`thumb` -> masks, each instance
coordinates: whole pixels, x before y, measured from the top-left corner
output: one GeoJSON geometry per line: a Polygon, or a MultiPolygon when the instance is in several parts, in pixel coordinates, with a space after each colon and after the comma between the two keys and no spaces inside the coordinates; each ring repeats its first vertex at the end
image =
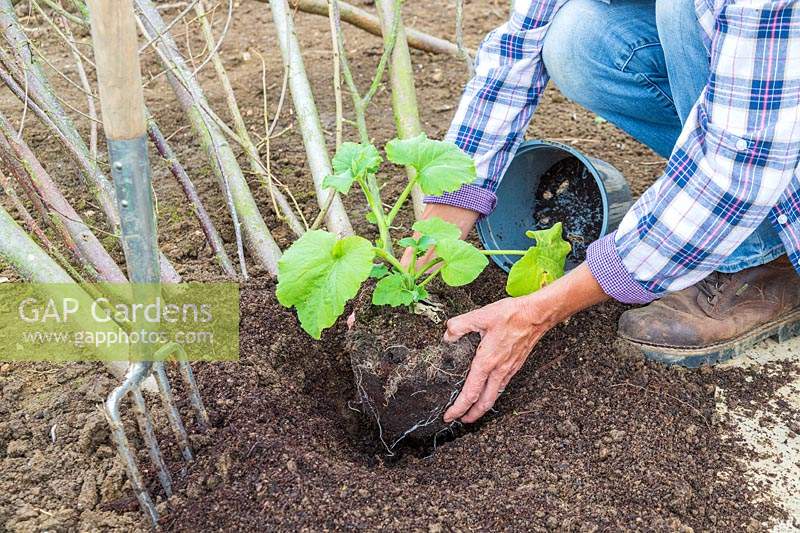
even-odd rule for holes
{"type": "Polygon", "coordinates": [[[444,342],[452,343],[457,341],[462,337],[470,332],[481,331],[479,324],[479,310],[475,310],[450,319],[446,323],[446,330],[443,338],[444,342]]]}
{"type": "Polygon", "coordinates": [[[401,265],[404,267],[408,267],[415,259],[415,250],[410,247],[405,249],[400,261],[401,265]]]}

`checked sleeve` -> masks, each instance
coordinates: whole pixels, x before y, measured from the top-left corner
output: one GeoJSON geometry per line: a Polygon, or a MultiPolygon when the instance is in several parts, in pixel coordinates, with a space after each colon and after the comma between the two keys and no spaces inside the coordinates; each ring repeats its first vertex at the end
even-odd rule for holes
{"type": "Polygon", "coordinates": [[[425,202],[445,204],[474,210],[484,215],[489,214],[494,209],[496,202],[495,190],[522,138],[548,81],[541,55],[544,38],[553,15],[566,0],[515,0],[510,20],[488,34],[480,46],[476,57],[475,74],[466,87],[446,138],[457,145],[475,160],[478,179],[455,192],[433,197],[426,197],[425,202]]]}
{"type": "Polygon", "coordinates": [[[615,233],[593,244],[588,251],[587,263],[605,292],[616,299],[627,303],[646,303],[666,293],[690,286],[714,271],[768,216],[776,229],[786,223],[785,200],[797,186],[796,170],[800,148],[800,16],[795,1],[734,0],[718,11],[711,47],[711,73],[707,85],[693,109],[661,178],[638,200],[615,233]]]}

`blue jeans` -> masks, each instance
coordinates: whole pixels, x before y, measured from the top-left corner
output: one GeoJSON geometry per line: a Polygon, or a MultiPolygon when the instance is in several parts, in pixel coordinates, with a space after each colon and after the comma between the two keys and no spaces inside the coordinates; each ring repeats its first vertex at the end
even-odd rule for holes
{"type": "MultiPolygon", "coordinates": [[[[611,122],[664,157],[669,157],[682,129],[682,125],[706,84],[709,74],[709,53],[702,39],[693,0],[570,0],[556,14],[546,36],[543,49],[543,59],[548,72],[562,94],[611,122]]],[[[767,219],[728,257],[718,270],[729,273],[765,264],[786,253],[777,233],[767,219]]]]}

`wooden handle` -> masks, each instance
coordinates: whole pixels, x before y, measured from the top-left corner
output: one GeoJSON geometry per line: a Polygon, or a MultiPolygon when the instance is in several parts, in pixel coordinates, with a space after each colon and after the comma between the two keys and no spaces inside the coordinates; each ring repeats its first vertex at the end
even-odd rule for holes
{"type": "Polygon", "coordinates": [[[100,100],[105,133],[109,140],[123,140],[136,138],[146,133],[144,104],[135,17],[132,0],[88,0],[91,22],[91,29],[98,79],[100,100]]]}

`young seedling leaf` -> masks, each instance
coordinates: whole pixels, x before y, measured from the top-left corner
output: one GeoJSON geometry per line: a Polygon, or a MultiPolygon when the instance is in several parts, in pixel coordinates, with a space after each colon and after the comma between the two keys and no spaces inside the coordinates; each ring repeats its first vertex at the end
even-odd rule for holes
{"type": "Polygon", "coordinates": [[[429,294],[425,288],[426,287],[421,287],[416,284],[412,290],[412,294],[415,302],[419,302],[428,298],[429,294]]]}
{"type": "Polygon", "coordinates": [[[507,293],[511,296],[521,296],[532,293],[563,275],[567,256],[571,250],[571,245],[562,239],[562,224],[559,222],[549,229],[525,232],[527,236],[536,240],[536,244],[530,248],[523,257],[514,264],[509,273],[506,288],[507,293]]]}
{"type": "Polygon", "coordinates": [[[395,139],[388,142],[386,146],[387,158],[394,163],[413,167],[417,173],[417,181],[424,194],[437,196],[445,192],[451,192],[457,190],[464,184],[470,183],[476,179],[476,171],[473,159],[452,143],[428,139],[424,133],[419,136],[403,140],[395,139]]]}
{"type": "Polygon", "coordinates": [[[333,188],[338,192],[342,194],[347,194],[349,191],[355,179],[355,177],[349,169],[343,172],[326,176],[323,180],[322,184],[323,188],[333,188]]]}
{"type": "Polygon", "coordinates": [[[384,277],[389,274],[389,268],[384,264],[374,264],[371,271],[369,277],[375,279],[380,279],[384,277]]]}
{"type": "Polygon", "coordinates": [[[431,218],[415,222],[412,229],[423,235],[431,238],[438,242],[446,240],[459,239],[461,235],[460,229],[454,224],[445,221],[438,217],[431,217],[431,218]]]}
{"type": "Polygon", "coordinates": [[[275,295],[284,307],[295,307],[303,329],[316,340],[320,338],[322,330],[331,326],[344,311],[345,303],[356,295],[361,285],[368,277],[373,268],[374,250],[372,244],[362,237],[351,236],[340,239],[335,235],[326,231],[314,230],[305,233],[285,252],[278,264],[278,284],[275,295]]]}
{"type": "Polygon", "coordinates": [[[412,237],[405,237],[396,242],[398,243],[397,244],[402,247],[416,247],[418,243],[418,241],[412,237]]]}
{"type": "Polygon", "coordinates": [[[426,251],[436,243],[436,239],[426,235],[423,235],[418,239],[416,247],[419,252],[423,252],[426,251]]]}
{"type": "Polygon", "coordinates": [[[405,305],[409,305],[416,301],[415,286],[411,283],[413,289],[408,288],[409,283],[404,275],[399,273],[394,273],[379,280],[374,290],[372,297],[372,303],[375,305],[388,305],[394,307],[405,305]]]}
{"type": "Polygon", "coordinates": [[[444,265],[441,269],[441,276],[443,281],[450,286],[460,286],[473,282],[488,264],[488,259],[477,249],[472,245],[459,239],[449,239],[437,243],[435,249],[437,256],[444,260],[444,265]]]}
{"type": "Polygon", "coordinates": [[[377,149],[371,144],[366,145],[350,142],[345,142],[338,149],[332,161],[334,174],[325,177],[323,181],[323,187],[332,187],[342,194],[347,194],[354,181],[365,179],[368,174],[374,174],[382,164],[382,159],[377,149]]]}
{"type": "Polygon", "coordinates": [[[418,253],[425,252],[437,242],[430,237],[423,235],[419,239],[415,239],[412,237],[405,237],[396,242],[400,246],[404,248],[413,248],[418,253]]]}

